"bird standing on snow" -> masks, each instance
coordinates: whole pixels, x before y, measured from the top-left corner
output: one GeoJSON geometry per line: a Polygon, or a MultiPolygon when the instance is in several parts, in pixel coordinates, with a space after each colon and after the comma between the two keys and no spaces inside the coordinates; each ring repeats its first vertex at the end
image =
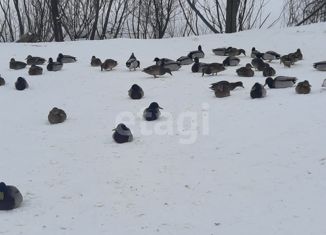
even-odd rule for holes
{"type": "Polygon", "coordinates": [[[198,72],[202,73],[204,68],[205,68],[209,65],[206,63],[199,62],[199,58],[195,57],[197,58],[194,58],[194,64],[192,66],[191,70],[193,73],[197,73],[198,72]]]}
{"type": "Polygon", "coordinates": [[[168,68],[166,68],[161,65],[153,65],[143,69],[143,72],[148,73],[146,74],[153,75],[155,79],[156,78],[158,77],[156,76],[160,76],[165,74],[166,73],[170,73],[168,74],[172,75],[171,70],[168,68]]]}
{"type": "Polygon", "coordinates": [[[150,121],[157,120],[160,116],[161,112],[160,114],[160,109],[164,109],[160,107],[157,102],[152,102],[149,106],[149,107],[144,110],[143,115],[144,119],[148,121],[150,121]]]}
{"type": "Polygon", "coordinates": [[[136,56],[135,58],[134,53],[132,53],[130,57],[127,61],[126,63],[126,67],[130,69],[128,70],[133,70],[131,69],[137,70],[135,69],[140,67],[140,61],[136,59],[136,56]]]}
{"type": "Polygon", "coordinates": [[[259,84],[260,83],[255,83],[250,92],[250,95],[252,99],[258,98],[262,98],[266,96],[266,90],[263,85],[259,84]]]}
{"type": "Polygon", "coordinates": [[[97,67],[101,66],[102,62],[101,63],[101,59],[97,58],[96,56],[92,56],[91,61],[91,66],[93,67],[97,67]]]}
{"type": "Polygon", "coordinates": [[[11,185],[7,185],[3,182],[1,182],[0,185],[0,210],[11,210],[19,207],[21,204],[23,200],[22,194],[20,192],[16,187],[11,185]]]}
{"type": "Polygon", "coordinates": [[[131,88],[129,89],[128,94],[131,99],[140,99],[144,96],[144,92],[142,88],[138,85],[137,84],[133,84],[131,88]]]}
{"type": "Polygon", "coordinates": [[[122,143],[131,142],[133,140],[133,136],[129,128],[124,124],[120,123],[115,129],[113,129],[114,132],[112,136],[115,142],[120,144],[122,143]]]}
{"type": "Polygon", "coordinates": [[[101,65],[101,71],[105,70],[109,70],[110,71],[115,67],[118,65],[117,61],[116,61],[112,59],[106,59],[101,65]]]}

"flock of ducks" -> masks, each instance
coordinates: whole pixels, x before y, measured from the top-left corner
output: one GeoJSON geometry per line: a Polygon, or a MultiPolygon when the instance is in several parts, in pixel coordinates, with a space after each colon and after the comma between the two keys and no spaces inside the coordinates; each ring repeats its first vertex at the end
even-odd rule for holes
{"type": "MultiPolygon", "coordinates": [[[[243,55],[246,56],[245,50],[232,47],[218,48],[211,50],[216,56],[227,56],[222,63],[204,63],[199,61],[206,56],[200,44],[197,50],[191,52],[174,60],[167,58],[154,58],[155,64],[145,68],[141,71],[156,78],[165,74],[172,74],[172,72],[177,71],[183,66],[187,65],[191,65],[191,72],[196,73],[201,73],[202,76],[209,75],[215,75],[223,71],[228,67],[238,66],[240,62],[239,56],[243,55]]],[[[272,89],[293,87],[297,81],[297,77],[283,76],[279,76],[272,78],[276,73],[275,69],[270,66],[269,62],[277,60],[286,67],[291,67],[297,62],[303,59],[303,55],[300,49],[294,52],[282,56],[274,51],[260,52],[254,46],[251,51],[251,55],[252,61],[244,66],[237,69],[236,72],[239,77],[253,77],[256,71],[262,72],[263,76],[266,77],[265,84],[255,83],[249,92],[252,99],[266,97],[266,86],[272,89]]],[[[19,207],[23,200],[22,195],[16,187],[0,182],[0,210],[10,210],[19,207]]],[[[43,74],[43,69],[40,65],[46,64],[46,59],[40,57],[28,55],[25,62],[17,61],[13,58],[9,61],[9,68],[16,70],[23,69],[30,65],[28,72],[31,76],[43,74]]],[[[211,84],[210,88],[218,99],[230,96],[230,92],[239,87],[244,88],[242,81],[234,82],[221,81],[211,84]]],[[[55,72],[60,71],[65,63],[73,63],[77,61],[76,57],[60,53],[55,61],[51,58],[48,59],[47,70],[55,72]]],[[[124,143],[133,141],[133,136],[131,131],[125,124],[121,123],[113,130],[113,140],[117,143],[124,143]]],[[[119,63],[112,59],[107,59],[102,62],[100,58],[92,55],[90,65],[93,67],[100,67],[102,71],[112,71],[119,63]]],[[[159,119],[161,108],[157,102],[153,102],[143,111],[143,118],[147,121],[153,121],[159,119]]],[[[62,123],[67,119],[67,115],[64,110],[55,107],[48,113],[48,120],[50,124],[57,124],[62,123]]],[[[141,99],[145,95],[143,90],[139,85],[135,84],[128,90],[128,94],[131,99],[141,99]]],[[[311,90],[311,86],[307,80],[298,83],[295,87],[296,94],[308,94],[311,90]]],[[[140,62],[133,53],[126,62],[126,67],[130,70],[137,70],[140,66],[140,62]]],[[[22,77],[18,77],[14,87],[18,90],[23,90],[29,87],[27,81],[22,77]]],[[[326,71],[326,60],[312,64],[314,68],[321,71],[326,71]]],[[[0,76],[0,86],[6,85],[5,79],[0,76]]],[[[326,78],[321,86],[326,88],[326,78]]]]}

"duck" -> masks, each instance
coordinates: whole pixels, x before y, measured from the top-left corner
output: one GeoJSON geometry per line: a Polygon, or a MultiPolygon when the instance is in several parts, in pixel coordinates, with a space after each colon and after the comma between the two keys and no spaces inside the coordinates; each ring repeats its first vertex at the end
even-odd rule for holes
{"type": "Polygon", "coordinates": [[[284,88],[293,87],[294,84],[296,83],[297,79],[296,77],[282,76],[278,76],[273,79],[272,77],[267,77],[265,81],[265,85],[264,86],[268,85],[269,88],[274,89],[284,88]]]}
{"type": "Polygon", "coordinates": [[[120,144],[123,143],[131,142],[133,140],[133,136],[130,130],[125,124],[121,123],[120,124],[119,123],[115,129],[113,129],[114,133],[113,133],[112,137],[115,142],[120,144]]]}
{"type": "Polygon", "coordinates": [[[171,70],[168,68],[166,68],[161,65],[153,65],[143,69],[143,72],[148,73],[146,74],[153,75],[155,79],[156,78],[158,77],[156,76],[160,76],[165,74],[168,73],[171,75],[172,75],[171,70]]]}
{"type": "Polygon", "coordinates": [[[57,124],[62,123],[66,120],[67,116],[64,110],[60,109],[56,107],[55,107],[49,112],[48,116],[48,120],[50,124],[57,124]]]}
{"type": "Polygon", "coordinates": [[[227,53],[227,48],[223,47],[224,48],[218,48],[212,49],[212,51],[215,55],[220,56],[226,56],[227,55],[226,51],[227,53]]]}
{"type": "Polygon", "coordinates": [[[26,59],[27,61],[27,65],[41,65],[45,63],[46,61],[46,59],[41,57],[34,56],[28,55],[26,59]]]}
{"type": "Polygon", "coordinates": [[[251,58],[261,58],[263,54],[264,53],[262,53],[259,51],[255,49],[257,48],[253,47],[252,46],[251,54],[251,58]]]}
{"type": "Polygon", "coordinates": [[[153,63],[154,61],[156,65],[161,65],[163,63],[168,64],[166,63],[172,62],[176,62],[174,60],[167,58],[161,58],[155,57],[153,61],[153,63]]]}
{"type": "Polygon", "coordinates": [[[33,64],[29,69],[29,72],[28,70],[29,75],[33,76],[34,75],[41,75],[43,72],[43,68],[39,66],[33,64]]]}
{"type": "Polygon", "coordinates": [[[240,61],[241,60],[237,57],[233,56],[229,56],[223,61],[223,65],[226,66],[235,66],[239,65],[240,61]]]}
{"type": "Polygon", "coordinates": [[[101,71],[106,70],[110,70],[110,71],[115,67],[118,65],[117,61],[116,61],[112,59],[106,59],[101,65],[101,71]]]}
{"type": "Polygon", "coordinates": [[[6,83],[4,78],[0,75],[0,86],[4,86],[5,84],[6,83]]]}
{"type": "Polygon", "coordinates": [[[238,56],[242,54],[245,56],[246,56],[245,50],[244,49],[240,49],[232,47],[228,47],[226,50],[226,55],[231,56],[238,56]]]}
{"type": "Polygon", "coordinates": [[[0,185],[0,210],[11,210],[20,207],[23,201],[23,197],[19,190],[18,190],[16,186],[8,185],[7,185],[3,182],[1,182],[0,185]]]}
{"type": "Polygon", "coordinates": [[[15,86],[16,90],[22,91],[23,90],[27,89],[29,86],[27,82],[24,78],[20,77],[18,77],[15,83],[15,86]]]}
{"type": "Polygon", "coordinates": [[[63,65],[63,63],[56,61],[58,62],[54,62],[52,58],[49,58],[48,64],[47,66],[47,70],[50,71],[58,71],[62,69],[63,65]]]}
{"type": "Polygon", "coordinates": [[[226,81],[218,81],[220,82],[212,83],[210,89],[212,89],[214,91],[215,95],[217,98],[221,98],[225,97],[230,96],[230,91],[236,89],[234,88],[239,87],[237,86],[243,87],[243,86],[242,82],[237,82],[233,83],[226,81]]]}
{"type": "Polygon", "coordinates": [[[133,52],[129,58],[126,63],[126,67],[130,69],[129,70],[135,69],[133,70],[135,70],[140,67],[140,61],[136,59],[135,55],[134,54],[133,52]]]}
{"type": "Polygon", "coordinates": [[[317,62],[313,64],[313,67],[318,70],[321,71],[326,71],[326,61],[319,61],[321,62],[317,62]]]}
{"type": "Polygon", "coordinates": [[[172,61],[166,61],[166,63],[163,59],[163,61],[161,61],[160,65],[164,67],[165,68],[171,69],[169,70],[172,71],[177,71],[181,68],[181,64],[180,66],[179,62],[171,60],[172,61]]]}
{"type": "Polygon", "coordinates": [[[264,77],[268,77],[275,76],[276,72],[275,69],[269,66],[268,66],[264,68],[263,71],[263,75],[264,77]]]}
{"type": "Polygon", "coordinates": [[[280,61],[280,63],[284,65],[285,67],[289,67],[290,68],[296,61],[294,54],[290,53],[291,54],[281,56],[280,61]]]}
{"type": "Polygon", "coordinates": [[[59,53],[57,59],[58,62],[65,63],[73,63],[77,61],[76,57],[69,55],[64,55],[61,53],[59,53]]]}
{"type": "Polygon", "coordinates": [[[9,68],[12,69],[17,70],[25,68],[27,65],[27,64],[21,61],[17,61],[13,58],[12,57],[9,64],[9,68]]]}
{"type": "Polygon", "coordinates": [[[204,68],[205,68],[209,65],[206,63],[199,62],[199,58],[195,57],[197,58],[194,58],[194,64],[192,66],[191,71],[194,73],[202,73],[204,68]]]}
{"type": "Polygon", "coordinates": [[[260,57],[264,60],[266,60],[270,62],[274,60],[279,60],[281,56],[279,56],[281,55],[273,51],[268,51],[266,52],[260,57]]]}
{"type": "Polygon", "coordinates": [[[295,53],[294,51],[295,58],[298,60],[303,60],[303,55],[299,47],[296,51],[295,53]]]}
{"type": "Polygon", "coordinates": [[[97,58],[97,57],[93,55],[91,58],[91,66],[93,67],[97,67],[101,66],[102,63],[100,58],[97,58]]]}
{"type": "Polygon", "coordinates": [[[193,63],[194,62],[192,58],[188,56],[182,56],[178,58],[177,61],[177,63],[178,61],[180,65],[189,65],[193,63]]]}
{"type": "Polygon", "coordinates": [[[296,87],[295,90],[297,94],[309,94],[311,90],[311,86],[309,82],[310,81],[304,80],[303,82],[299,82],[296,87]]]}
{"type": "Polygon", "coordinates": [[[236,70],[236,73],[239,75],[237,76],[244,77],[253,77],[254,75],[254,71],[252,69],[252,65],[248,63],[245,67],[242,67],[236,70]]]}
{"type": "Polygon", "coordinates": [[[252,99],[258,98],[262,98],[266,96],[266,90],[263,85],[262,85],[259,83],[255,83],[252,88],[250,92],[250,95],[252,99]]]}
{"type": "Polygon", "coordinates": [[[206,67],[202,69],[202,76],[204,76],[204,74],[215,75],[217,75],[217,73],[225,70],[225,66],[224,68],[223,64],[217,63],[210,63],[209,65],[208,63],[206,67]]]}
{"type": "Polygon", "coordinates": [[[224,83],[222,84],[227,84],[229,86],[230,90],[234,90],[235,88],[240,87],[244,88],[243,83],[240,81],[236,82],[220,81],[219,82],[213,83],[211,85],[210,89],[215,90],[215,87],[218,85],[224,83]]]}
{"type": "Polygon", "coordinates": [[[156,120],[160,117],[161,113],[160,114],[160,109],[164,109],[162,107],[161,108],[157,102],[152,102],[149,106],[149,107],[144,110],[143,115],[144,119],[147,121],[152,121],[156,120]]]}
{"type": "Polygon", "coordinates": [[[142,88],[138,85],[137,84],[133,84],[130,89],[129,88],[128,94],[131,99],[140,99],[144,96],[144,92],[142,88]]]}
{"type": "Polygon", "coordinates": [[[251,63],[254,68],[259,71],[263,71],[263,70],[266,66],[270,66],[262,60],[263,59],[257,57],[257,58],[252,59],[251,63]]]}
{"type": "Polygon", "coordinates": [[[193,59],[197,57],[197,58],[201,59],[199,58],[204,58],[205,54],[202,49],[201,45],[199,45],[198,48],[199,49],[195,51],[191,51],[187,56],[193,59]]]}
{"type": "Polygon", "coordinates": [[[321,87],[325,89],[326,87],[326,79],[324,79],[324,80],[321,87]]]}

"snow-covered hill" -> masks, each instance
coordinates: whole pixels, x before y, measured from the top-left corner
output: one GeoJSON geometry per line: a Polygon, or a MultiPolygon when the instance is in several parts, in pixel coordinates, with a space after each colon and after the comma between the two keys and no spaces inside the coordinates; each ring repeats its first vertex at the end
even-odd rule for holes
{"type": "MultiPolygon", "coordinates": [[[[0,212],[0,234],[36,234],[88,234],[143,235],[147,234],[196,235],[227,234],[276,235],[326,235],[325,216],[326,178],[326,155],[323,145],[326,139],[326,113],[325,109],[326,93],[320,87],[326,73],[314,70],[311,63],[326,59],[326,23],[302,27],[277,30],[250,31],[234,34],[158,40],[120,40],[27,44],[0,44],[0,72],[7,82],[6,86],[0,88],[0,144],[0,180],[17,186],[25,198],[21,208],[8,212],[0,212]],[[190,66],[184,66],[178,72],[155,79],[140,71],[131,72],[126,69],[125,62],[133,51],[141,63],[142,68],[152,64],[154,57],[166,57],[175,59],[197,48],[200,43],[207,56],[202,62],[220,62],[225,58],[215,56],[210,49],[229,46],[244,48],[249,56],[253,46],[262,51],[274,50],[284,55],[301,48],[305,59],[291,68],[285,68],[277,62],[272,63],[278,74],[296,76],[299,81],[308,80],[312,85],[312,92],[308,95],[296,95],[294,88],[275,90],[267,89],[267,98],[254,100],[249,97],[251,86],[256,82],[264,83],[264,77],[258,71],[253,79],[236,77],[235,68],[230,68],[216,76],[202,76],[190,72],[190,66]],[[61,72],[44,71],[44,75],[37,77],[28,77],[27,70],[9,71],[8,64],[11,57],[21,61],[29,54],[46,57],[56,57],[59,52],[75,55],[79,61],[74,64],[65,64],[61,72]],[[235,89],[228,98],[218,99],[208,88],[210,84],[220,80],[243,81],[245,89],[235,89]],[[134,135],[134,142],[118,145],[112,141],[112,130],[121,119],[130,127],[134,135]],[[112,72],[104,72],[89,66],[91,55],[118,60],[119,64],[112,72]],[[154,100],[164,108],[161,120],[148,123],[142,119],[141,112],[154,100]],[[55,106],[64,109],[68,116],[67,122],[57,125],[49,125],[47,119],[48,112],[55,106]],[[145,97],[137,101],[128,99],[127,91],[135,82],[145,90],[145,97]],[[31,88],[20,92],[14,89],[14,83],[18,76],[25,76],[31,88]]],[[[248,57],[241,56],[241,66],[252,60],[248,57]]]]}

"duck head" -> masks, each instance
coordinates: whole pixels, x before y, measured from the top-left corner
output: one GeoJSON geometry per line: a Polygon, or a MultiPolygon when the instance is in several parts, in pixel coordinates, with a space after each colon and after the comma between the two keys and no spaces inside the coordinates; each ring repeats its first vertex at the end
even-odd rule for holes
{"type": "Polygon", "coordinates": [[[148,108],[151,109],[155,109],[153,110],[158,109],[163,109],[163,108],[159,106],[157,102],[152,102],[149,106],[148,108]]]}

